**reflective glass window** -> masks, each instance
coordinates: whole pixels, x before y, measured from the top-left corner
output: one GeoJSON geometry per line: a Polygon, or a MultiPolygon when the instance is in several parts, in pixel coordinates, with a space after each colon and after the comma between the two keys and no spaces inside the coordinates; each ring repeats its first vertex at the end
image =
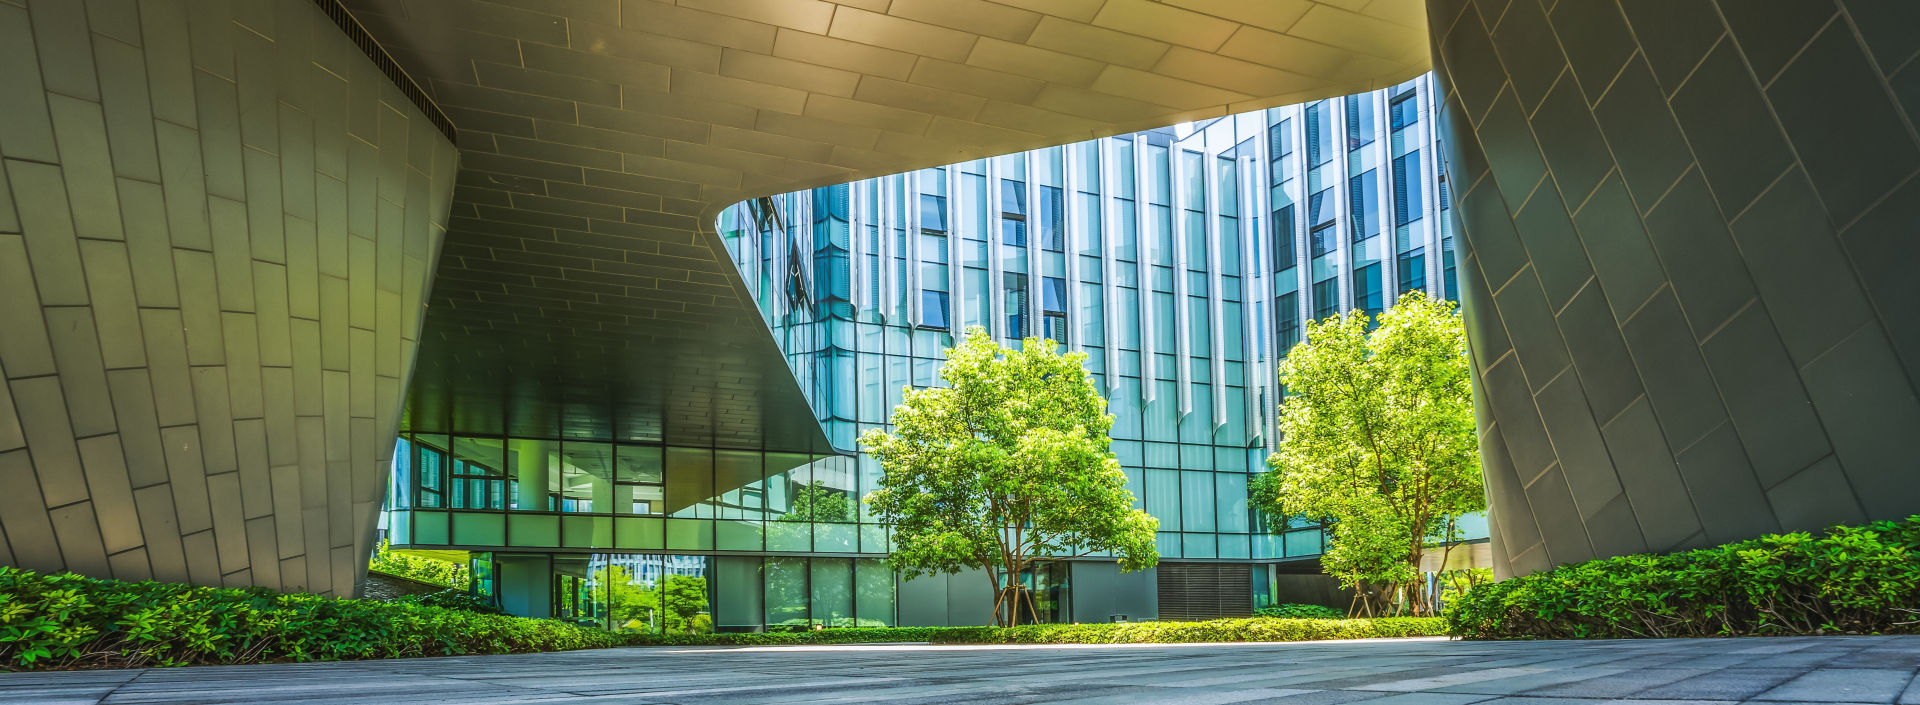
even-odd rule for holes
{"type": "Polygon", "coordinates": [[[1396,225],[1405,225],[1423,217],[1422,209],[1420,152],[1414,151],[1393,159],[1393,183],[1396,225]]]}
{"type": "Polygon", "coordinates": [[[1375,95],[1371,93],[1362,93],[1346,97],[1348,144],[1349,151],[1358,149],[1374,141],[1375,126],[1374,103],[1375,95]]]}
{"type": "Polygon", "coordinates": [[[1418,121],[1418,103],[1414,100],[1415,92],[1406,92],[1395,98],[1389,105],[1390,129],[1399,130],[1414,124],[1418,121]]]}
{"type": "Polygon", "coordinates": [[[664,514],[665,509],[664,467],[661,448],[654,446],[619,445],[616,452],[616,476],[615,501],[610,511],[623,514],[650,515],[664,514]]]}
{"type": "Polygon", "coordinates": [[[1338,283],[1337,278],[1330,278],[1316,282],[1313,286],[1314,319],[1318,320],[1326,318],[1339,312],[1340,306],[1338,299],[1338,283]]]}
{"type": "Polygon", "coordinates": [[[1307,161],[1309,168],[1317,167],[1330,161],[1333,157],[1332,132],[1328,123],[1328,103],[1323,100],[1310,105],[1305,109],[1307,161]]]}
{"type": "Polygon", "coordinates": [[[713,504],[713,458],[712,451],[705,449],[671,447],[666,450],[665,477],[665,511],[669,516],[691,518],[711,518],[715,516],[713,504]]]}
{"type": "Polygon", "coordinates": [[[921,319],[920,325],[927,328],[944,329],[950,328],[949,305],[949,292],[924,290],[921,293],[920,309],[921,319]]]}
{"type": "Polygon", "coordinates": [[[1426,284],[1424,266],[1424,248],[1416,248],[1410,252],[1401,254],[1399,258],[1399,291],[1423,290],[1426,284]]]}
{"type": "Polygon", "coordinates": [[[449,507],[457,509],[505,509],[507,501],[507,486],[504,470],[504,444],[500,438],[454,437],[453,444],[451,481],[449,487],[449,507]]]}
{"type": "Polygon", "coordinates": [[[1349,178],[1349,202],[1351,213],[1352,237],[1356,243],[1379,234],[1380,220],[1377,214],[1378,203],[1377,194],[1377,178],[1373,169],[1349,178]]]}
{"type": "Polygon", "coordinates": [[[923,230],[944,231],[948,230],[947,219],[947,205],[945,197],[932,194],[921,194],[920,198],[919,227],[923,230]]]}
{"type": "Polygon", "coordinates": [[[1273,211],[1271,215],[1272,253],[1274,271],[1279,272],[1295,266],[1296,250],[1296,238],[1293,205],[1289,204],[1273,211]]]}
{"type": "Polygon", "coordinates": [[[558,510],[565,512],[594,512],[607,513],[615,511],[614,488],[614,473],[615,461],[612,444],[571,442],[564,443],[559,472],[558,510]]]}
{"type": "Polygon", "coordinates": [[[1004,295],[1003,299],[1006,309],[1007,337],[1015,340],[1027,337],[1026,319],[1028,286],[1026,274],[1004,272],[1003,277],[1004,295]]]}
{"type": "Polygon", "coordinates": [[[1045,250],[1058,252],[1064,251],[1065,240],[1064,225],[1064,198],[1062,189],[1043,185],[1039,190],[1039,200],[1036,226],[1041,245],[1045,250]]]}
{"type": "Polygon", "coordinates": [[[1377,262],[1355,270],[1353,283],[1354,291],[1354,308],[1365,311],[1369,316],[1376,316],[1382,309],[1382,296],[1380,276],[1381,265],[1377,262]]]}
{"type": "Polygon", "coordinates": [[[1283,358],[1299,340],[1300,330],[1298,295],[1292,292],[1279,296],[1275,306],[1278,355],[1283,358]]]}

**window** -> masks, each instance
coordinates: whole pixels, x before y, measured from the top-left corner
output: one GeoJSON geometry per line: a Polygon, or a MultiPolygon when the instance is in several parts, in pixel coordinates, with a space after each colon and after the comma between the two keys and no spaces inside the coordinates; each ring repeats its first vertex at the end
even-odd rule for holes
{"type": "Polygon", "coordinates": [[[1317,226],[1331,224],[1334,220],[1334,213],[1331,202],[1331,187],[1320,191],[1309,196],[1308,211],[1308,226],[1317,226]]]}
{"type": "MultiPolygon", "coordinates": [[[[438,508],[446,506],[444,495],[444,473],[446,465],[446,455],[444,450],[423,444],[416,444],[419,450],[418,476],[420,485],[417,500],[418,506],[424,508],[438,508]]],[[[439,436],[439,442],[444,445],[446,441],[444,436],[439,436]]]]}
{"type": "Polygon", "coordinates": [[[923,290],[921,293],[920,320],[920,327],[945,330],[950,328],[949,297],[948,292],[941,291],[923,290]]]}
{"type": "Polygon", "coordinates": [[[1438,208],[1443,211],[1450,209],[1451,205],[1450,188],[1447,174],[1448,162],[1445,151],[1437,140],[1434,147],[1437,161],[1436,169],[1438,192],[1438,208]]]}
{"type": "Polygon", "coordinates": [[[1382,299],[1380,275],[1381,264],[1376,263],[1354,270],[1354,309],[1365,311],[1370,316],[1376,315],[1382,310],[1382,299]]]}
{"type": "Polygon", "coordinates": [[[1317,258],[1334,252],[1336,248],[1337,226],[1333,223],[1328,223],[1314,228],[1310,233],[1311,247],[1311,256],[1317,258]]]}
{"type": "Polygon", "coordinates": [[[1272,248],[1275,272],[1283,271],[1295,265],[1296,247],[1292,205],[1287,205],[1273,211],[1271,218],[1272,248]]]}
{"type": "Polygon", "coordinates": [[[1039,190],[1039,196],[1037,218],[1037,233],[1041,241],[1041,246],[1048,251],[1063,252],[1065,238],[1063,221],[1064,201],[1063,191],[1059,188],[1043,186],[1039,190]]]}
{"type": "Polygon", "coordinates": [[[1309,106],[1306,110],[1306,132],[1307,162],[1310,168],[1317,167],[1332,160],[1332,136],[1327,124],[1328,119],[1327,114],[1328,109],[1326,101],[1320,101],[1309,106]]]}
{"type": "Polygon", "coordinates": [[[920,201],[919,226],[924,231],[939,231],[943,232],[948,230],[947,217],[947,205],[945,197],[932,194],[921,194],[920,201]]]}
{"type": "Polygon", "coordinates": [[[1455,262],[1455,255],[1451,238],[1446,238],[1443,242],[1443,274],[1444,294],[1447,299],[1457,301],[1459,300],[1455,262]]]}
{"type": "Polygon", "coordinates": [[[1314,283],[1313,290],[1314,319],[1318,320],[1331,316],[1339,312],[1338,289],[1337,278],[1330,278],[1314,283]]]}
{"type": "Polygon", "coordinates": [[[1393,184],[1396,225],[1406,225],[1422,217],[1423,204],[1420,189],[1420,152],[1414,151],[1393,159],[1393,184]]]}
{"type": "Polygon", "coordinates": [[[1019,247],[1026,246],[1026,191],[1024,182],[1009,180],[1001,180],[1002,235],[1004,244],[1019,247]]]}
{"type": "Polygon", "coordinates": [[[1044,316],[1044,336],[1062,343],[1066,342],[1067,330],[1066,287],[1064,278],[1043,277],[1042,311],[1044,316]]]}
{"type": "Polygon", "coordinates": [[[920,250],[919,255],[922,262],[928,264],[947,264],[949,260],[949,241],[947,235],[942,232],[923,230],[920,236],[920,250]]]}
{"type": "Polygon", "coordinates": [[[1002,223],[1003,244],[1010,246],[1024,248],[1026,244],[1026,224],[1024,219],[1011,216],[1003,216],[1002,223]]]}
{"type": "Polygon", "coordinates": [[[449,490],[450,509],[506,509],[507,491],[504,473],[500,470],[502,450],[501,441],[497,439],[455,438],[449,490]]]}
{"type": "Polygon", "coordinates": [[[1374,104],[1374,93],[1363,93],[1349,96],[1345,100],[1347,115],[1348,150],[1355,150],[1374,142],[1375,125],[1374,104]]]}
{"type": "Polygon", "coordinates": [[[1287,293],[1279,297],[1276,306],[1276,327],[1278,346],[1278,357],[1285,357],[1288,353],[1299,341],[1299,332],[1300,326],[1297,293],[1287,293]]]}
{"type": "Polygon", "coordinates": [[[1403,293],[1414,290],[1424,290],[1426,284],[1424,266],[1424,248],[1417,248],[1399,256],[1399,291],[1403,293]]]}
{"type": "Polygon", "coordinates": [[[1359,242],[1379,234],[1379,220],[1376,216],[1377,208],[1377,181],[1375,172],[1370,170],[1349,179],[1349,202],[1352,218],[1351,222],[1353,241],[1359,242]]]}
{"type": "Polygon", "coordinates": [[[1414,99],[1415,93],[1407,92],[1394,99],[1389,105],[1390,119],[1390,129],[1398,131],[1416,123],[1418,119],[1418,104],[1414,99]]]}
{"type": "Polygon", "coordinates": [[[1008,272],[1003,274],[1004,299],[1007,319],[1007,337],[1016,340],[1025,338],[1028,334],[1026,326],[1027,294],[1027,278],[1025,274],[1008,272]]]}
{"type": "Polygon", "coordinates": [[[1291,136],[1291,118],[1270,126],[1268,135],[1270,155],[1270,182],[1276,185],[1286,180],[1290,175],[1286,173],[1287,158],[1293,151],[1291,136]]]}

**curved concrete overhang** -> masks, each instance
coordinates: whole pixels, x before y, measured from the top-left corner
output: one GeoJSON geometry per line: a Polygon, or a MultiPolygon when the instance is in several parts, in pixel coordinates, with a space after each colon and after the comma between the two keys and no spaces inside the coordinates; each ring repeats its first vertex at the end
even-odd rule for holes
{"type": "Polygon", "coordinates": [[[727,205],[755,197],[1384,87],[1426,72],[1431,62],[1420,0],[693,0],[349,0],[351,11],[450,115],[458,130],[461,168],[445,247],[438,264],[407,419],[414,430],[593,438],[826,452],[831,450],[711,225],[727,205]]]}

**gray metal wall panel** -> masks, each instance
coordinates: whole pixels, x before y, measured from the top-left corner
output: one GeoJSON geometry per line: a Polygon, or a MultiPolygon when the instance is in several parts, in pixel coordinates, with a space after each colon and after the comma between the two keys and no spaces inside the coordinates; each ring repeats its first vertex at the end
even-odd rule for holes
{"type": "Polygon", "coordinates": [[[1466,248],[1462,265],[1498,571],[1520,574],[1595,555],[1668,550],[1920,512],[1920,489],[1901,450],[1920,429],[1920,402],[1914,382],[1920,347],[1910,275],[1920,253],[1912,234],[1920,146],[1910,114],[1920,95],[1910,67],[1917,26],[1870,0],[1801,3],[1765,12],[1733,0],[1655,1],[1428,0],[1437,82],[1447,94],[1442,114],[1466,248]]]}
{"type": "Polygon", "coordinates": [[[0,204],[0,470],[7,496],[0,499],[0,562],[40,570],[348,594],[362,573],[428,282],[446,220],[457,157],[442,131],[315,4],[294,0],[209,7],[157,0],[133,12],[88,14],[81,3],[36,0],[27,8],[0,6],[0,94],[8,107],[0,126],[0,204]]]}
{"type": "Polygon", "coordinates": [[[1071,605],[1072,621],[1087,623],[1107,622],[1113,615],[1125,615],[1129,621],[1151,620],[1158,618],[1157,568],[1131,573],[1122,573],[1116,563],[1103,561],[1075,561],[1070,563],[1071,605]]]}

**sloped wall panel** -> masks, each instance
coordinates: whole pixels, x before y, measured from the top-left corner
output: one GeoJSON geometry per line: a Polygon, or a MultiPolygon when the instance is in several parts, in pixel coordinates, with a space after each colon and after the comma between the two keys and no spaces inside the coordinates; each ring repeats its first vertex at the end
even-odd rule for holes
{"type": "Polygon", "coordinates": [[[1920,297],[1911,274],[1920,262],[1920,148],[1912,115],[1920,105],[1920,14],[1906,4],[1859,0],[1752,3],[1733,0],[1430,0],[1427,5],[1450,169],[1468,249],[1460,268],[1475,371],[1495,556],[1502,572],[1523,573],[1598,556],[1714,545],[1768,532],[1903,517],[1920,511],[1920,478],[1913,469],[1911,446],[1920,429],[1914,379],[1920,365],[1920,297]]]}
{"type": "Polygon", "coordinates": [[[0,192],[0,393],[0,562],[38,570],[350,595],[364,569],[431,271],[444,232],[456,160],[450,139],[324,11],[308,0],[91,2],[36,0],[23,7],[0,3],[0,192]]]}

